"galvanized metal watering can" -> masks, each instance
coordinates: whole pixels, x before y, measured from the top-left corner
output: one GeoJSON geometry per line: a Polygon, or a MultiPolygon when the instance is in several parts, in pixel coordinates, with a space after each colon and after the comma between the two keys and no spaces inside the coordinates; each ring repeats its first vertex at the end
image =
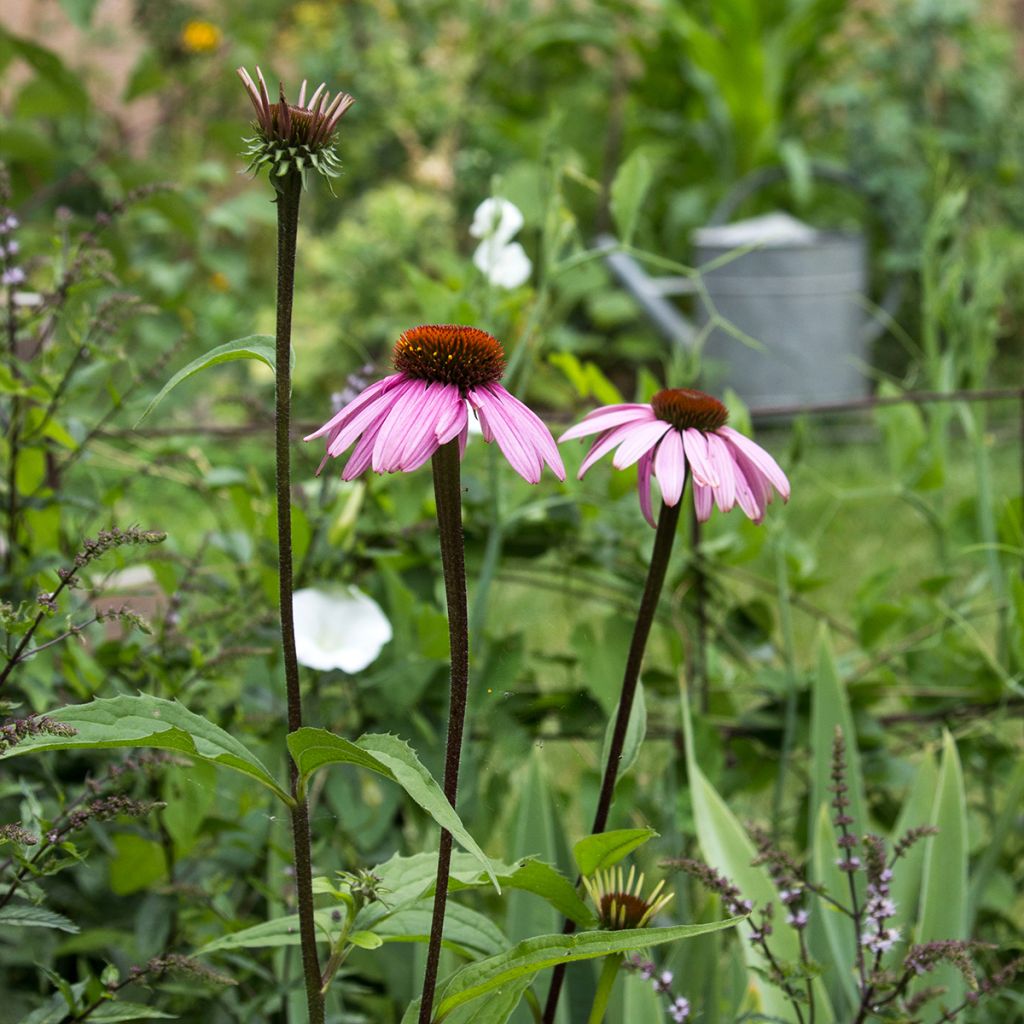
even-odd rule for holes
{"type": "MultiPolygon", "coordinates": [[[[771,224],[783,228],[744,252],[741,232],[727,222],[737,207],[759,188],[784,178],[783,168],[765,168],[742,180],[714,211],[710,224],[694,233],[695,266],[714,265],[701,275],[707,299],[698,298],[697,326],[685,318],[667,297],[698,291],[690,278],[651,278],[631,255],[610,251],[605,259],[616,278],[635,298],[661,333],[674,343],[691,349],[703,338],[702,383],[716,393],[729,385],[753,408],[839,401],[865,396],[870,389],[869,348],[900,304],[901,282],[895,280],[873,316],[869,312],[865,238],[858,232],[820,232],[790,218],[771,224]],[[716,325],[708,329],[713,313],[759,343],[754,346],[716,325]]],[[[836,168],[815,166],[814,175],[861,191],[855,178],[836,168]]],[[[605,236],[598,243],[613,245],[615,240],[605,236]]]]}

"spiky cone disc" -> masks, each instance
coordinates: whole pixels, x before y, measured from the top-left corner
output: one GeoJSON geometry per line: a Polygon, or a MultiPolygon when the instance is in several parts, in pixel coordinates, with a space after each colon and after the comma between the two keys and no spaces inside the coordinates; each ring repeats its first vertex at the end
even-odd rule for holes
{"type": "Polygon", "coordinates": [[[583,883],[593,901],[601,927],[610,930],[644,928],[674,897],[674,893],[663,894],[664,880],[658,883],[647,897],[643,895],[645,877],[642,872],[637,877],[635,865],[630,868],[628,876],[624,876],[622,866],[617,866],[604,871],[598,871],[592,877],[584,876],[583,883]]]}

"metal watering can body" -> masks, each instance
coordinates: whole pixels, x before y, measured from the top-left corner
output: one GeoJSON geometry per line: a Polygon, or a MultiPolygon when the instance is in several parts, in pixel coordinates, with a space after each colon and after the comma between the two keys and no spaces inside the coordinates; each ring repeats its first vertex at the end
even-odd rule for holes
{"type": "MultiPolygon", "coordinates": [[[[694,265],[707,268],[701,275],[707,301],[697,294],[696,325],[687,320],[666,296],[695,293],[691,281],[677,278],[651,278],[629,255],[611,250],[615,239],[598,239],[610,249],[605,260],[616,279],[631,293],[660,332],[672,342],[687,348],[702,344],[702,385],[717,393],[730,386],[752,409],[836,401],[865,397],[870,388],[869,349],[902,298],[902,281],[894,281],[880,306],[883,315],[869,316],[866,244],[861,233],[806,230],[806,235],[767,241],[745,250],[730,235],[729,219],[733,211],[756,190],[785,177],[783,168],[762,168],[741,181],[714,211],[708,226],[694,233],[694,265]],[[723,319],[747,339],[718,326],[723,319]],[[715,313],[720,320],[710,324],[715,313]]],[[[815,164],[813,175],[863,192],[859,183],[847,171],[815,164]]]]}

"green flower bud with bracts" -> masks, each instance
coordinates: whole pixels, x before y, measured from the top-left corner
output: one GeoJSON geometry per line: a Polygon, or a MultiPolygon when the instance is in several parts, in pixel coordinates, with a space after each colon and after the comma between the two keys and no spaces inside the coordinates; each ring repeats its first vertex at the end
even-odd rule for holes
{"type": "Polygon", "coordinates": [[[307,82],[303,81],[296,104],[290,104],[285,97],[283,86],[279,86],[279,102],[272,103],[262,72],[257,66],[255,82],[245,68],[236,69],[256,110],[255,137],[244,140],[249,145],[244,155],[249,159],[248,170],[254,173],[266,167],[274,184],[291,173],[298,173],[305,184],[305,172],[311,168],[329,180],[340,175],[340,163],[335,147],[335,137],[339,120],[354,102],[353,97],[343,92],[336,93],[332,99],[323,82],[307,100],[307,82]]]}

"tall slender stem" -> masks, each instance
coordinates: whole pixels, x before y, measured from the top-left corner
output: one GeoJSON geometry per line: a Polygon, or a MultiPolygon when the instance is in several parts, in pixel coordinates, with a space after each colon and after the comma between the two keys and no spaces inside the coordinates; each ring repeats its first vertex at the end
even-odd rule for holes
{"type": "MultiPolygon", "coordinates": [[[[294,630],[290,463],[291,365],[291,326],[296,254],[296,241],[302,185],[301,176],[294,171],[277,180],[278,234],[277,298],[275,373],[276,388],[275,437],[281,637],[286,685],[288,731],[293,732],[302,727],[302,706],[294,630]]],[[[298,901],[301,952],[310,1024],[324,1024],[324,1006],[321,991],[321,975],[317,952],[312,886],[311,841],[307,802],[301,787],[296,765],[289,760],[291,792],[294,802],[291,810],[296,894],[298,901]]]]}
{"type": "MultiPolygon", "coordinates": [[[[469,654],[467,597],[461,510],[460,453],[457,439],[439,447],[432,459],[435,498],[448,613],[451,666],[450,705],[445,757],[444,794],[453,807],[456,803],[468,688],[469,654]]],[[[418,1024],[430,1024],[437,978],[451,861],[452,836],[446,829],[441,834],[431,930],[418,1024]]]]}
{"type": "MultiPolygon", "coordinates": [[[[629,720],[635,696],[645,649],[666,575],[683,499],[673,506],[662,504],[648,573],[627,657],[621,693],[599,797],[591,832],[595,834],[605,830],[612,803],[629,720]]],[[[554,968],[543,1019],[544,1024],[553,1024],[565,973],[565,964],[559,964],[554,968]]],[[[569,934],[575,930],[574,922],[566,920],[562,933],[569,934]]]]}

